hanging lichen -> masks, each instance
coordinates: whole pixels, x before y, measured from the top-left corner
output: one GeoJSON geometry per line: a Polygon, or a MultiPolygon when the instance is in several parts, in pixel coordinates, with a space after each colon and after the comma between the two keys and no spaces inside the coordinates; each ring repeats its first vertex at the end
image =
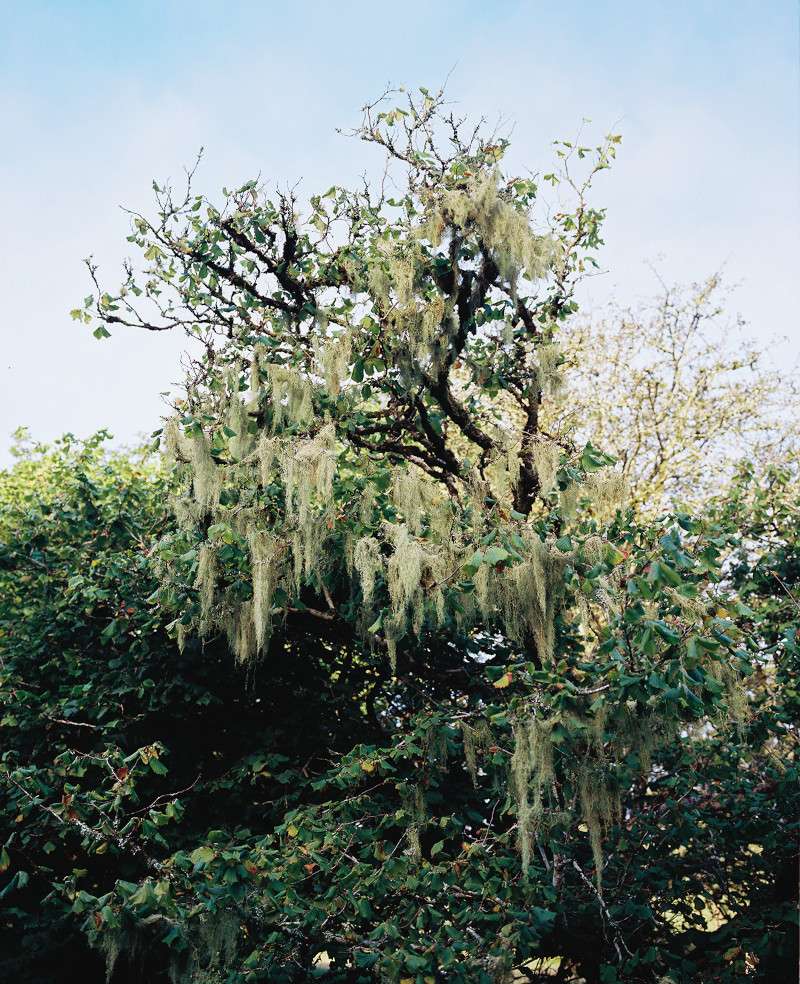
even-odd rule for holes
{"type": "Polygon", "coordinates": [[[279,577],[279,565],[281,546],[278,540],[269,532],[252,530],[248,538],[250,553],[253,599],[252,605],[256,652],[262,652],[271,634],[272,622],[272,599],[279,577]]]}
{"type": "Polygon", "coordinates": [[[586,477],[585,490],[591,502],[593,510],[599,521],[605,523],[611,520],[618,509],[623,505],[626,494],[626,482],[621,472],[607,467],[586,477]]]}
{"type": "Polygon", "coordinates": [[[351,356],[352,337],[350,333],[345,331],[338,335],[315,343],[315,356],[325,382],[326,388],[330,396],[335,397],[339,395],[343,381],[347,378],[351,356]]]}
{"type": "Polygon", "coordinates": [[[165,456],[169,461],[174,461],[180,457],[180,449],[184,439],[177,417],[171,416],[165,421],[162,433],[162,449],[165,456]]]}
{"type": "Polygon", "coordinates": [[[217,562],[216,551],[213,545],[209,543],[205,543],[200,546],[198,557],[197,572],[195,583],[198,593],[200,605],[200,612],[199,631],[201,636],[208,635],[213,619],[212,615],[214,602],[217,574],[217,562]]]}
{"type": "Polygon", "coordinates": [[[393,502],[401,514],[407,527],[412,534],[417,535],[421,534],[423,516],[431,495],[430,484],[419,468],[411,465],[404,469],[398,468],[393,475],[392,496],[393,502]]]}
{"type": "Polygon", "coordinates": [[[555,258],[557,248],[551,238],[534,234],[531,230],[529,216],[501,194],[498,174],[483,172],[460,188],[447,190],[434,197],[418,234],[438,247],[447,227],[452,226],[463,231],[474,225],[483,241],[490,250],[501,274],[513,287],[522,272],[531,280],[543,278],[555,258]]]}
{"type": "Polygon", "coordinates": [[[304,577],[318,589],[322,581],[323,576],[330,566],[330,560],[325,551],[325,544],[329,536],[331,522],[326,513],[310,514],[308,520],[303,526],[296,528],[291,537],[295,590],[300,591],[304,577]]]}
{"type": "Polygon", "coordinates": [[[313,420],[313,392],[311,382],[297,370],[291,367],[270,363],[267,368],[270,383],[272,414],[272,424],[273,432],[277,430],[285,423],[306,428],[313,420]]]}
{"type": "Polygon", "coordinates": [[[579,483],[572,481],[567,484],[566,488],[559,491],[559,509],[564,519],[571,520],[576,514],[578,502],[580,497],[581,487],[579,483]]]}
{"type": "Polygon", "coordinates": [[[210,452],[208,439],[202,431],[196,431],[187,443],[186,449],[188,453],[192,472],[193,492],[196,503],[201,514],[211,511],[218,505],[222,481],[221,468],[215,462],[210,452]]]}
{"type": "Polygon", "coordinates": [[[250,363],[249,383],[250,397],[249,401],[251,409],[257,409],[262,393],[262,364],[265,360],[266,350],[265,346],[258,342],[253,348],[250,363]]]}
{"type": "Polygon", "coordinates": [[[620,811],[619,795],[610,786],[608,778],[598,772],[597,766],[587,762],[578,772],[578,790],[582,819],[588,830],[595,868],[595,874],[598,891],[602,893],[603,847],[603,839],[614,820],[618,818],[620,811]]]}
{"type": "Polygon", "coordinates": [[[525,542],[525,559],[505,572],[499,585],[499,602],[502,608],[504,626],[509,636],[522,644],[532,637],[539,657],[544,662],[549,662],[553,655],[557,605],[563,591],[563,570],[568,559],[558,551],[553,551],[534,533],[528,533],[525,542]]]}
{"type": "Polygon", "coordinates": [[[420,835],[421,828],[424,823],[426,816],[425,800],[423,790],[419,784],[414,784],[410,794],[405,796],[405,810],[410,818],[405,834],[408,845],[408,854],[415,862],[420,862],[422,858],[420,835]]]}
{"type": "Polygon", "coordinates": [[[474,786],[478,788],[478,755],[484,751],[492,741],[491,731],[485,719],[481,719],[474,725],[466,721],[461,721],[460,726],[465,763],[466,767],[474,786]]]}
{"type": "Polygon", "coordinates": [[[253,447],[254,439],[250,431],[251,423],[248,410],[239,398],[237,392],[232,399],[226,423],[228,434],[228,445],[232,459],[239,462],[248,455],[253,447]]]}
{"type": "Polygon", "coordinates": [[[327,424],[313,437],[307,440],[296,441],[285,449],[282,462],[287,515],[290,520],[296,519],[301,530],[309,524],[312,497],[316,496],[322,504],[330,504],[333,481],[336,468],[335,445],[335,430],[332,424],[327,424]]]}
{"type": "Polygon", "coordinates": [[[383,559],[381,553],[380,543],[374,537],[363,537],[356,542],[353,552],[353,565],[358,574],[363,598],[365,605],[369,606],[373,598],[377,575],[383,571],[383,559]]]}
{"type": "Polygon", "coordinates": [[[202,513],[194,499],[184,496],[179,496],[172,499],[172,506],[176,521],[179,527],[184,530],[194,529],[198,524],[202,517],[202,513]]]}
{"type": "Polygon", "coordinates": [[[523,872],[527,873],[531,856],[531,811],[529,797],[529,786],[532,768],[530,727],[528,720],[523,718],[513,722],[514,749],[511,760],[511,779],[517,817],[517,842],[521,855],[523,872]]]}
{"type": "Polygon", "coordinates": [[[250,664],[258,652],[254,619],[254,608],[252,600],[239,605],[233,614],[229,615],[225,626],[229,645],[240,664],[250,664]]]}
{"type": "Polygon", "coordinates": [[[435,611],[439,616],[443,611],[443,599],[440,581],[444,574],[441,559],[433,550],[431,546],[410,535],[408,528],[403,524],[386,524],[393,548],[387,564],[387,581],[393,613],[399,625],[410,614],[411,627],[417,635],[421,631],[426,611],[435,611]]]}
{"type": "Polygon", "coordinates": [[[264,430],[260,435],[256,450],[256,456],[259,468],[260,482],[263,487],[267,487],[273,480],[273,472],[276,464],[279,460],[282,449],[282,441],[280,437],[271,435],[264,430]]]}
{"type": "Polygon", "coordinates": [[[548,496],[554,488],[561,457],[561,450],[557,445],[545,439],[538,439],[531,444],[531,454],[539,483],[541,495],[548,496]]]}
{"type": "Polygon", "coordinates": [[[558,396],[562,389],[564,381],[561,369],[563,358],[560,346],[554,343],[539,345],[536,351],[537,361],[537,380],[539,388],[543,395],[552,398],[558,396]]]}

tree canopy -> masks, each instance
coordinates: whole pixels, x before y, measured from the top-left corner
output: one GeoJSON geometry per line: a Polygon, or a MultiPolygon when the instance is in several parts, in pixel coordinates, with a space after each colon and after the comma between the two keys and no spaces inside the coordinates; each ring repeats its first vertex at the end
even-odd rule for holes
{"type": "Polygon", "coordinates": [[[186,331],[192,340],[185,384],[147,457],[105,453],[102,438],[29,449],[2,479],[0,690],[9,737],[2,758],[6,932],[24,937],[14,979],[46,980],[55,956],[79,928],[103,955],[109,980],[402,982],[540,980],[736,981],[745,973],[772,979],[791,959],[792,880],[786,878],[796,832],[796,643],[792,626],[797,575],[795,464],[772,470],[764,499],[758,466],[740,469],[730,495],[696,515],[630,508],[623,469],[580,431],[562,336],[576,309],[574,290],[600,248],[604,210],[590,204],[593,183],[613,163],[619,136],[590,147],[560,141],[553,172],[534,179],[503,173],[507,140],[452,116],[441,94],[424,90],[366,107],[356,137],[384,151],[387,169],[377,186],[332,188],[301,206],[294,192],[272,196],[250,181],[214,204],[195,192],[193,171],[181,193],[155,183],[156,215],[134,214],[130,240],[143,257],[111,292],[89,262],[94,291],[72,315],[103,338],[119,327],[186,331]],[[542,186],[550,187],[559,205],[544,210],[542,186]]]}

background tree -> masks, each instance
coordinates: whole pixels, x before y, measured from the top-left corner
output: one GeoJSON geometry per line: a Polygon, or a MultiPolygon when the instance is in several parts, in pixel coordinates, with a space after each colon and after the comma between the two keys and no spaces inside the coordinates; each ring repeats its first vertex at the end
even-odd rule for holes
{"type": "Polygon", "coordinates": [[[769,356],[744,334],[744,326],[728,313],[733,299],[718,273],[690,287],[661,283],[661,292],[645,305],[626,307],[611,305],[606,311],[581,319],[573,319],[561,334],[570,383],[567,410],[582,436],[615,456],[629,485],[631,499],[637,506],[656,511],[676,501],[693,508],[702,507],[733,475],[737,462],[746,458],[761,468],[784,458],[786,451],[797,447],[798,391],[796,373],[790,366],[780,371],[770,364],[769,356]]]}

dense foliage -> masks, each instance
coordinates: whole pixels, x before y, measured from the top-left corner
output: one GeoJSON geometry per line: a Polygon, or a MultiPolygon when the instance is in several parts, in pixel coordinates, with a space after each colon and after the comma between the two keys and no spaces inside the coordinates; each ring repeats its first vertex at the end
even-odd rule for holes
{"type": "Polygon", "coordinates": [[[228,194],[223,207],[157,185],[158,217],[135,216],[131,241],[143,249],[144,271],[129,266],[119,292],[96,291],[75,314],[102,338],[118,323],[160,330],[181,325],[202,344],[159,441],[166,464],[103,453],[101,439],[28,450],[1,481],[0,694],[3,704],[4,934],[24,940],[8,979],[48,980],[63,951],[77,954],[79,980],[93,973],[77,930],[100,952],[112,980],[243,981],[499,981],[557,973],[562,980],[735,981],[747,973],[769,981],[789,965],[796,816],[796,650],[791,606],[797,579],[797,507],[792,466],[770,473],[774,493],[765,499],[752,472],[742,471],[732,495],[701,519],[682,514],[645,519],[628,509],[613,458],[576,438],[557,334],[574,308],[573,287],[599,244],[603,212],[588,205],[589,184],[613,159],[615,136],[594,150],[558,144],[559,171],[545,177],[572,204],[535,229],[536,182],[500,174],[505,141],[467,129],[425,90],[400,109],[367,108],[358,136],[387,150],[398,195],[331,188],[302,218],[291,195],[271,201],[254,182],[228,194]]]}

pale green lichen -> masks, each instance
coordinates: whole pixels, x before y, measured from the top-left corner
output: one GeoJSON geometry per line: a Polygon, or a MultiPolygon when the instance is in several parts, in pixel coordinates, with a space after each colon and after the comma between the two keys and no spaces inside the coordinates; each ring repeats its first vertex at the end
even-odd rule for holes
{"type": "Polygon", "coordinates": [[[272,601],[274,592],[278,584],[280,571],[279,567],[282,550],[282,545],[270,532],[252,530],[248,537],[250,552],[252,587],[253,594],[252,609],[256,651],[262,652],[269,639],[272,628],[272,601]]]}
{"type": "Polygon", "coordinates": [[[616,512],[624,503],[627,492],[627,485],[624,477],[621,472],[610,468],[606,468],[588,475],[584,484],[584,489],[590,500],[594,512],[601,523],[606,523],[613,519],[616,512]]]}
{"type": "Polygon", "coordinates": [[[500,175],[496,172],[484,172],[464,183],[462,187],[450,189],[433,196],[418,235],[428,240],[437,247],[449,226],[465,232],[473,227],[491,252],[503,278],[514,288],[521,273],[533,281],[546,275],[556,256],[557,246],[552,238],[535,234],[531,228],[529,216],[517,207],[500,191],[500,175]]]}
{"type": "Polygon", "coordinates": [[[383,561],[380,544],[374,537],[363,537],[356,542],[353,552],[353,565],[358,574],[363,598],[365,605],[369,606],[373,598],[377,576],[383,572],[383,561]]]}
{"type": "Polygon", "coordinates": [[[553,656],[555,633],[554,622],[558,603],[563,590],[563,574],[566,558],[559,551],[553,551],[534,533],[527,533],[525,540],[525,559],[504,572],[497,585],[498,602],[501,607],[504,626],[509,636],[524,645],[530,638],[534,642],[539,658],[544,662],[549,662],[553,656]]]}
{"type": "Polygon", "coordinates": [[[517,842],[521,855],[523,872],[527,873],[531,857],[531,809],[529,795],[529,787],[532,769],[530,725],[527,719],[521,718],[513,722],[514,751],[511,760],[511,782],[517,817],[517,842]]]}
{"type": "Polygon", "coordinates": [[[531,455],[538,479],[540,494],[547,497],[553,491],[561,458],[561,449],[552,442],[543,438],[534,441],[531,445],[531,455]]]}
{"type": "Polygon", "coordinates": [[[427,544],[412,536],[405,524],[386,524],[393,548],[387,564],[387,582],[393,614],[400,625],[407,616],[414,632],[418,635],[422,628],[426,612],[434,612],[440,619],[443,614],[443,597],[441,583],[444,571],[441,557],[435,552],[431,544],[427,544]]]}
{"type": "Polygon", "coordinates": [[[252,600],[239,605],[235,612],[230,614],[226,620],[225,627],[229,645],[240,664],[250,664],[258,652],[254,619],[254,608],[252,600]]]}
{"type": "Polygon", "coordinates": [[[266,366],[270,384],[273,433],[286,423],[300,427],[308,427],[314,419],[313,399],[313,388],[311,382],[295,368],[271,363],[266,366]]]}
{"type": "Polygon", "coordinates": [[[205,543],[200,546],[198,555],[197,572],[195,582],[195,586],[198,591],[200,606],[200,612],[199,631],[201,636],[207,635],[212,624],[217,574],[217,556],[213,544],[205,543]]]}
{"type": "Polygon", "coordinates": [[[189,457],[192,477],[194,497],[201,514],[205,514],[215,509],[219,502],[222,483],[222,469],[216,463],[211,455],[208,438],[202,431],[196,431],[186,444],[186,451],[189,457]]]}
{"type": "Polygon", "coordinates": [[[254,439],[251,429],[251,419],[247,408],[239,398],[237,393],[232,399],[227,416],[226,427],[232,434],[228,435],[228,445],[231,457],[235,461],[240,461],[247,457],[253,447],[254,439]]]}
{"type": "Polygon", "coordinates": [[[315,356],[327,390],[330,396],[337,397],[341,391],[342,384],[348,376],[351,357],[352,339],[350,332],[344,331],[338,335],[322,340],[315,340],[315,356]]]}
{"type": "Polygon", "coordinates": [[[285,447],[282,459],[282,468],[285,488],[287,517],[290,521],[296,518],[300,527],[304,527],[309,521],[312,498],[316,497],[322,503],[327,505],[331,501],[333,481],[336,469],[335,441],[336,435],[333,425],[327,424],[311,439],[297,440],[285,447]]]}
{"type": "Polygon", "coordinates": [[[563,361],[563,356],[560,346],[555,343],[548,343],[539,346],[536,351],[537,363],[536,372],[539,389],[544,395],[552,398],[557,396],[561,393],[564,382],[561,366],[563,361]]]}

